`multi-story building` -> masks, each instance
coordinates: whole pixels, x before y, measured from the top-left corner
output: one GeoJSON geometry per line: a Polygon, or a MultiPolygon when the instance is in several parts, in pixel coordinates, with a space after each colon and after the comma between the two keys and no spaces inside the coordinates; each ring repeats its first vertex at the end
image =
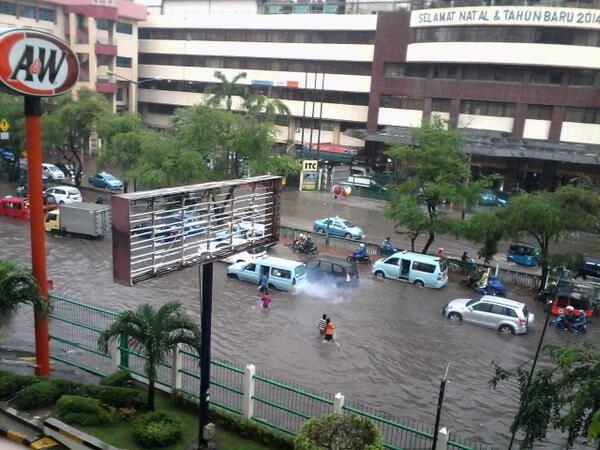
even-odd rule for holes
{"type": "Polygon", "coordinates": [[[481,7],[478,2],[430,2],[420,3],[359,1],[337,2],[305,2],[163,0],[149,7],[151,14],[140,30],[140,78],[163,76],[163,80],[147,84],[140,92],[140,108],[151,125],[166,126],[171,112],[178,106],[194,104],[204,99],[203,91],[217,81],[212,74],[218,69],[230,78],[243,71],[249,73],[244,82],[252,89],[282,99],[291,111],[292,121],[288,127],[283,119],[279,124],[279,139],[314,146],[318,117],[322,118],[320,142],[360,147],[370,164],[382,159],[384,144],[410,141],[410,128],[419,126],[422,120],[438,115],[464,132],[464,150],[472,155],[472,165],[505,174],[506,188],[516,185],[527,188],[552,187],[566,179],[583,174],[598,177],[600,144],[600,2],[593,0],[555,7],[510,5],[481,7]],[[466,6],[440,8],[449,4],[466,6]]]}
{"type": "Polygon", "coordinates": [[[146,18],[146,7],[129,0],[23,0],[0,0],[0,27],[22,27],[33,28],[48,32],[65,40],[77,54],[80,65],[80,75],[75,90],[80,87],[88,87],[105,95],[115,110],[135,110],[137,100],[136,93],[138,48],[137,23],[146,18]]]}

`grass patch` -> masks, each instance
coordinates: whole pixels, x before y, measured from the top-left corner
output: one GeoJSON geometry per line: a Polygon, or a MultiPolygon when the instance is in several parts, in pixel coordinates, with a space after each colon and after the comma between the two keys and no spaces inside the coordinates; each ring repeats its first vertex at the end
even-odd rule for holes
{"type": "MultiPolygon", "coordinates": [[[[105,442],[121,449],[134,450],[147,450],[139,446],[133,439],[132,424],[122,421],[116,423],[108,426],[80,426],[78,428],[85,432],[98,438],[105,442]]],[[[183,438],[181,443],[162,447],[161,450],[183,450],[198,437],[198,424],[197,415],[192,413],[186,412],[173,406],[170,402],[167,396],[157,392],[156,401],[156,410],[167,413],[169,416],[178,418],[183,425],[183,438]]],[[[217,439],[220,449],[227,450],[269,450],[265,446],[249,440],[243,439],[217,425],[217,439]]]]}

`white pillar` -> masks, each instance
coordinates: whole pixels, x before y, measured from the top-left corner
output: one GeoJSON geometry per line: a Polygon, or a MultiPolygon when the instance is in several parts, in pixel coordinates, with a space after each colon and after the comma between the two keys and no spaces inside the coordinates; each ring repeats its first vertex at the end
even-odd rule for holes
{"type": "Polygon", "coordinates": [[[178,344],[173,351],[172,360],[171,386],[172,391],[176,389],[181,389],[182,385],[182,377],[180,372],[181,364],[181,359],[180,344],[178,344]]]}
{"type": "Polygon", "coordinates": [[[337,393],[334,398],[333,412],[338,414],[342,414],[342,409],[344,405],[345,399],[344,395],[340,394],[342,393],[337,393]]]}
{"type": "Polygon", "coordinates": [[[119,337],[114,337],[109,340],[108,347],[108,353],[110,357],[111,362],[110,367],[110,373],[113,373],[119,370],[120,358],[119,341],[119,337]]]}
{"type": "Polygon", "coordinates": [[[438,431],[438,437],[435,450],[447,450],[448,446],[449,436],[449,431],[444,427],[438,431]]]}
{"type": "Polygon", "coordinates": [[[253,398],[255,390],[255,383],[254,379],[255,371],[255,366],[252,364],[248,364],[245,368],[244,374],[243,387],[242,409],[242,413],[243,417],[249,420],[253,417],[253,407],[254,403],[253,398]]]}

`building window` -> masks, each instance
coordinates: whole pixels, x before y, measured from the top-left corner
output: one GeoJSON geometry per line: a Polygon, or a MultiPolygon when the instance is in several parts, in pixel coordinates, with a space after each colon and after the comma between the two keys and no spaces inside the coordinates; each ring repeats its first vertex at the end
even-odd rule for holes
{"type": "Polygon", "coordinates": [[[457,79],[458,71],[458,65],[441,64],[443,65],[434,65],[434,73],[433,77],[437,79],[457,79]]]}
{"type": "Polygon", "coordinates": [[[35,7],[30,5],[19,5],[19,15],[20,17],[29,18],[35,18],[35,7]]]}
{"type": "Polygon", "coordinates": [[[572,70],[570,76],[570,80],[569,84],[579,86],[600,86],[600,71],[592,70],[572,70]]]}
{"type": "Polygon", "coordinates": [[[528,105],[527,114],[527,119],[544,120],[548,121],[552,120],[553,106],[547,105],[528,105]]]}
{"type": "Polygon", "coordinates": [[[118,87],[116,91],[116,101],[121,102],[123,101],[123,89],[122,87],[118,87]]]}
{"type": "Polygon", "coordinates": [[[384,76],[389,77],[406,77],[427,78],[429,70],[429,65],[423,64],[412,64],[390,63],[384,63],[384,76]]]}
{"type": "Polygon", "coordinates": [[[461,103],[460,112],[464,114],[492,116],[503,117],[514,117],[515,104],[513,103],[492,102],[468,100],[463,100],[461,103]]]}
{"type": "Polygon", "coordinates": [[[15,3],[6,1],[0,1],[0,14],[16,16],[16,7],[15,3]]]}
{"type": "Polygon", "coordinates": [[[97,29],[102,30],[108,31],[111,27],[110,22],[108,19],[104,19],[98,18],[97,17],[96,22],[97,29]]]}
{"type": "Polygon", "coordinates": [[[433,98],[432,101],[432,111],[435,112],[444,112],[449,113],[450,111],[450,107],[451,101],[450,99],[440,98],[433,98]]]}
{"type": "Polygon", "coordinates": [[[562,69],[543,67],[532,67],[530,75],[530,82],[537,84],[561,84],[563,77],[563,71],[562,69]]]}
{"type": "Polygon", "coordinates": [[[571,122],[593,124],[600,124],[600,109],[584,108],[566,108],[565,117],[565,122],[571,122]]]}
{"type": "Polygon", "coordinates": [[[132,24],[121,22],[117,22],[116,25],[116,33],[129,34],[129,35],[133,34],[133,28],[132,24]]]}
{"type": "Polygon", "coordinates": [[[380,107],[395,108],[399,109],[422,110],[423,108],[424,99],[419,97],[396,96],[386,95],[385,94],[380,96],[380,107]]]}
{"type": "Polygon", "coordinates": [[[494,81],[507,82],[519,82],[523,81],[523,70],[520,68],[512,66],[477,65],[465,65],[463,69],[462,79],[469,80],[494,81]]]}
{"type": "MultiPolygon", "coordinates": [[[[263,70],[318,73],[331,73],[357,75],[371,75],[371,63],[335,61],[315,61],[280,59],[253,58],[231,57],[168,54],[140,53],[139,58],[139,64],[148,64],[197,67],[226,68],[245,70],[263,70]]],[[[302,81],[297,79],[289,81],[302,81]]]]}
{"type": "Polygon", "coordinates": [[[117,56],[116,61],[116,65],[117,67],[130,68],[132,67],[132,58],[126,57],[117,56]]]}
{"type": "Polygon", "coordinates": [[[39,16],[39,20],[41,20],[53,22],[55,21],[55,11],[51,9],[43,8],[39,8],[38,10],[39,16]]]}

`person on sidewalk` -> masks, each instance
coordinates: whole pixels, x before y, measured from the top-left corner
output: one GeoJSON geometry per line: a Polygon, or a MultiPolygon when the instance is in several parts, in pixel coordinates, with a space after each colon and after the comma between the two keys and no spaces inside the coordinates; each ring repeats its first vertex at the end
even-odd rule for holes
{"type": "Polygon", "coordinates": [[[319,320],[318,327],[319,333],[322,337],[323,336],[325,332],[327,315],[325,314],[323,314],[321,319],[319,320]]]}
{"type": "Polygon", "coordinates": [[[261,298],[263,308],[269,308],[269,304],[271,303],[272,299],[272,298],[267,289],[265,289],[261,298]]]}
{"type": "Polygon", "coordinates": [[[328,317],[326,320],[325,329],[324,340],[330,342],[334,342],[334,331],[335,327],[334,325],[328,317]]]}

